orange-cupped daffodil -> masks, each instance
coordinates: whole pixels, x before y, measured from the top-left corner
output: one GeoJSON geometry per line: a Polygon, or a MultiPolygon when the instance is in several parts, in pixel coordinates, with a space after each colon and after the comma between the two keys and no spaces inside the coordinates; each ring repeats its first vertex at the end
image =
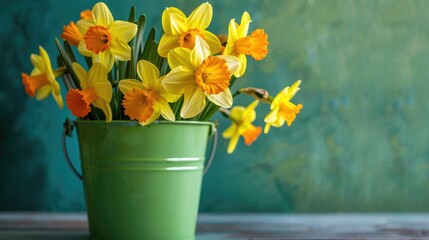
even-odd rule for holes
{"type": "Polygon", "coordinates": [[[254,100],[250,105],[245,108],[241,106],[234,106],[231,110],[229,117],[232,121],[232,125],[223,132],[223,137],[230,140],[228,146],[227,152],[230,154],[234,152],[240,136],[243,136],[246,145],[250,145],[258,138],[262,131],[262,127],[259,126],[257,127],[252,124],[256,117],[256,113],[255,109],[259,102],[258,100],[254,100]]]}
{"type": "Polygon", "coordinates": [[[66,102],[68,107],[76,117],[82,118],[92,111],[90,107],[91,103],[95,107],[101,109],[104,113],[107,122],[112,122],[112,112],[110,104],[112,97],[112,87],[107,78],[107,71],[104,65],[100,63],[94,63],[88,73],[86,72],[82,66],[74,62],[73,64],[73,68],[79,78],[81,89],[70,89],[66,96],[66,102]]]}
{"type": "MultiPolygon", "coordinates": [[[[64,29],[61,38],[65,40],[69,43],[74,46],[78,46],[80,42],[84,41],[84,33],[81,33],[77,26],[76,25],[72,20],[67,26],[64,26],[64,29]]],[[[87,19],[91,20],[93,19],[92,12],[89,10],[85,10],[80,13],[80,19],[87,19]]]]}
{"type": "Polygon", "coordinates": [[[247,65],[247,59],[246,55],[249,55],[256,60],[263,60],[268,53],[268,36],[263,29],[257,29],[248,36],[249,25],[251,21],[250,16],[248,12],[243,12],[241,20],[240,25],[237,24],[234,18],[230,21],[228,29],[228,37],[227,44],[223,52],[224,55],[230,55],[238,57],[240,60],[240,66],[234,74],[237,77],[241,77],[245,72],[247,65]]]}
{"type": "Polygon", "coordinates": [[[168,62],[171,69],[170,73],[166,75],[162,82],[167,91],[181,94],[184,93],[184,100],[180,115],[184,118],[190,118],[195,116],[201,112],[205,106],[207,96],[208,100],[221,107],[228,108],[232,106],[232,95],[229,86],[232,73],[237,69],[239,63],[237,57],[220,55],[216,56],[212,56],[208,44],[201,38],[198,35],[195,40],[195,46],[192,50],[182,47],[177,48],[171,51],[168,56],[168,62]]]}
{"type": "Polygon", "coordinates": [[[138,75],[141,80],[131,79],[124,79],[119,81],[119,87],[124,96],[122,104],[125,110],[124,113],[129,116],[133,120],[137,120],[142,125],[147,125],[153,122],[161,115],[166,119],[170,121],[175,121],[175,116],[168,103],[177,101],[180,97],[180,95],[167,92],[162,85],[162,76],[160,79],[160,73],[157,67],[148,61],[140,60],[137,64],[137,71],[138,75]]]}
{"type": "Polygon", "coordinates": [[[108,72],[112,69],[115,58],[119,59],[121,61],[129,61],[131,58],[131,48],[128,44],[134,37],[137,31],[137,25],[126,21],[114,21],[113,17],[107,6],[104,3],[100,2],[95,4],[92,10],[93,19],[82,19],[77,22],[76,26],[83,35],[84,40],[79,43],[78,49],[81,54],[85,56],[92,57],[93,62],[101,62],[106,68],[108,72]]]}
{"type": "Polygon", "coordinates": [[[195,37],[198,36],[204,39],[210,47],[210,51],[214,54],[220,52],[221,44],[217,36],[206,30],[212,19],[213,12],[212,7],[208,2],[206,2],[197,7],[188,17],[179,9],[172,7],[167,8],[163,11],[162,18],[162,25],[164,33],[160,40],[158,48],[159,56],[166,57],[169,52],[177,47],[184,47],[189,49],[193,49],[195,45],[195,37]]]}
{"type": "Polygon", "coordinates": [[[49,56],[43,47],[39,46],[40,55],[35,54],[31,54],[30,59],[34,67],[30,75],[23,73],[21,74],[22,78],[22,83],[24,84],[26,93],[32,97],[36,96],[36,100],[42,100],[48,97],[51,93],[58,106],[62,109],[64,105],[60,90],[60,85],[55,79],[62,75],[64,71],[59,69],[55,70],[52,69],[51,62],[49,56]]]}
{"type": "Polygon", "coordinates": [[[291,87],[287,87],[280,91],[273,100],[270,107],[271,111],[267,114],[264,120],[266,124],[264,129],[264,133],[267,134],[271,126],[278,127],[284,126],[285,121],[289,127],[295,119],[297,115],[304,106],[301,104],[295,104],[290,101],[299,90],[299,86],[302,80],[297,80],[291,87]]]}

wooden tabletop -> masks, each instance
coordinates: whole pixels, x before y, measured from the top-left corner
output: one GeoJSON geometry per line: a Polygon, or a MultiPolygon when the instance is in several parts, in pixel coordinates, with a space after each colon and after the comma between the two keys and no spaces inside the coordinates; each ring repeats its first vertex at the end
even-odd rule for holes
{"type": "MultiPolygon", "coordinates": [[[[429,239],[429,214],[200,214],[197,227],[197,239],[276,239],[429,239]]],[[[88,239],[89,233],[85,213],[0,213],[0,239],[50,240],[56,239],[73,240],[88,239]]]]}

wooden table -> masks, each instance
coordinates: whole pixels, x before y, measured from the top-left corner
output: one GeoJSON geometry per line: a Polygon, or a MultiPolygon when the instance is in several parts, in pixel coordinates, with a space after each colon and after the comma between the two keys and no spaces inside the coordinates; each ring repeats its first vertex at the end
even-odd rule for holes
{"type": "MultiPolygon", "coordinates": [[[[429,239],[429,214],[200,214],[197,227],[197,240],[212,239],[429,239]]],[[[25,240],[72,240],[89,239],[86,217],[84,213],[8,213],[0,213],[0,239],[25,240]]]]}

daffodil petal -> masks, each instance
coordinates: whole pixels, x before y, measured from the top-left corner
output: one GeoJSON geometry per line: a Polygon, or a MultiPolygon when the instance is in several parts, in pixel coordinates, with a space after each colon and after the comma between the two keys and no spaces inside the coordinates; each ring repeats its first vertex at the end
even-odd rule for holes
{"type": "Polygon", "coordinates": [[[110,102],[112,98],[112,87],[110,83],[106,78],[104,82],[97,82],[94,87],[94,89],[98,97],[109,103],[111,103],[110,102]]]}
{"type": "Polygon", "coordinates": [[[225,108],[230,108],[232,105],[233,100],[231,92],[228,87],[226,90],[218,94],[206,94],[206,95],[209,100],[210,101],[219,106],[225,108]]]}
{"type": "Polygon", "coordinates": [[[247,58],[245,54],[239,54],[238,59],[239,57],[239,65],[237,69],[234,73],[234,76],[238,78],[244,75],[245,72],[247,67],[247,58]]]}
{"type": "Polygon", "coordinates": [[[123,41],[127,43],[131,41],[134,37],[136,35],[137,29],[137,25],[133,23],[130,22],[117,20],[113,22],[109,28],[109,33],[116,38],[120,38],[123,41]]]}
{"type": "Polygon", "coordinates": [[[169,7],[164,10],[162,14],[162,26],[165,33],[169,34],[173,34],[171,29],[171,21],[170,14],[174,13],[186,19],[186,17],[184,13],[180,10],[174,7],[169,7]]]}
{"type": "Polygon", "coordinates": [[[48,71],[52,72],[52,69],[50,59],[48,54],[45,49],[41,46],[39,46],[39,48],[41,59],[45,68],[44,70],[40,69],[40,70],[44,72],[48,72],[48,71]]]}
{"type": "Polygon", "coordinates": [[[237,25],[235,21],[235,19],[231,19],[228,28],[228,33],[227,48],[229,44],[235,46],[235,42],[238,38],[237,29],[237,25]]]}
{"type": "Polygon", "coordinates": [[[180,35],[180,34],[185,32],[188,30],[187,23],[187,19],[181,15],[176,13],[172,13],[170,14],[171,24],[171,31],[172,35],[180,35]]]}
{"type": "Polygon", "coordinates": [[[117,58],[121,61],[129,61],[131,58],[131,47],[126,42],[119,38],[115,38],[114,40],[110,41],[110,45],[109,48],[112,55],[117,58]]]}
{"type": "Polygon", "coordinates": [[[218,57],[225,60],[226,62],[227,68],[228,66],[228,71],[232,74],[237,70],[240,64],[240,60],[236,57],[233,56],[219,55],[215,57],[218,57]]]}
{"type": "Polygon", "coordinates": [[[151,117],[145,122],[138,122],[143,126],[145,126],[150,124],[156,120],[160,115],[160,112],[158,112],[154,111],[151,117]]]}
{"type": "Polygon", "coordinates": [[[288,90],[286,95],[285,96],[285,101],[287,101],[291,100],[300,89],[299,86],[301,82],[301,80],[297,80],[288,90]]]}
{"type": "Polygon", "coordinates": [[[160,111],[162,116],[166,119],[170,121],[175,121],[175,117],[174,113],[168,103],[163,97],[156,102],[156,106],[158,107],[160,111]]]}
{"type": "Polygon", "coordinates": [[[88,73],[87,88],[93,88],[97,82],[107,80],[107,73],[106,69],[103,64],[98,63],[94,63],[88,73]]]}
{"type": "Polygon", "coordinates": [[[51,90],[52,90],[50,85],[48,84],[46,85],[41,87],[37,90],[35,98],[37,99],[35,100],[42,100],[48,97],[51,92],[51,90]]]}
{"type": "Polygon", "coordinates": [[[88,50],[84,41],[81,41],[78,45],[78,49],[79,53],[83,55],[83,56],[90,57],[92,56],[92,52],[89,50],[88,50]]]}
{"type": "Polygon", "coordinates": [[[204,30],[203,32],[205,40],[207,43],[209,47],[211,54],[215,54],[219,52],[221,48],[221,43],[218,37],[214,34],[208,31],[204,30]]]}
{"type": "Polygon", "coordinates": [[[181,66],[190,70],[193,70],[197,68],[195,67],[200,65],[193,65],[190,58],[191,54],[191,50],[186,48],[180,47],[178,47],[171,51],[168,55],[168,63],[171,69],[181,66]]]}
{"type": "Polygon", "coordinates": [[[179,47],[179,42],[178,44],[179,36],[177,35],[164,34],[161,38],[158,47],[158,54],[162,57],[167,58],[169,52],[174,49],[178,47],[179,47]]]}
{"type": "Polygon", "coordinates": [[[171,92],[166,92],[161,95],[161,96],[165,98],[168,102],[174,103],[174,102],[178,101],[181,96],[180,94],[170,93],[171,92]]]}
{"type": "Polygon", "coordinates": [[[189,118],[193,117],[197,115],[204,109],[205,103],[205,95],[198,86],[193,86],[195,87],[185,88],[184,95],[184,100],[183,105],[181,111],[181,117],[185,118],[189,118]]]}
{"type": "Polygon", "coordinates": [[[241,119],[245,118],[242,116],[244,116],[245,108],[242,106],[236,106],[232,108],[230,112],[230,115],[232,119],[241,119]]]}
{"type": "Polygon", "coordinates": [[[100,25],[106,27],[108,27],[114,20],[112,15],[109,9],[105,3],[101,2],[100,2],[96,4],[95,4],[92,10],[93,17],[96,25],[100,25]]]}
{"type": "Polygon", "coordinates": [[[120,91],[124,94],[128,93],[130,91],[135,88],[143,89],[143,86],[141,81],[133,79],[123,79],[119,81],[119,87],[120,91]]]}
{"type": "Polygon", "coordinates": [[[54,79],[51,83],[50,81],[50,86],[53,93],[54,94],[60,95],[61,93],[60,86],[58,82],[54,79]]]}
{"type": "Polygon", "coordinates": [[[148,61],[144,60],[140,60],[137,64],[137,73],[140,78],[142,81],[145,88],[150,89],[156,88],[157,86],[160,73],[158,69],[155,65],[148,61]]]}
{"type": "Polygon", "coordinates": [[[87,84],[88,74],[82,66],[76,62],[73,62],[72,65],[75,72],[78,78],[80,83],[80,87],[83,89],[87,89],[88,88],[87,84]]]}
{"type": "Polygon", "coordinates": [[[237,128],[237,125],[233,123],[230,127],[229,127],[223,132],[222,136],[227,139],[232,137],[236,132],[237,128]]]}
{"type": "Polygon", "coordinates": [[[269,132],[270,128],[271,125],[268,123],[267,122],[264,128],[264,134],[267,134],[269,132]]]}
{"type": "Polygon", "coordinates": [[[239,139],[239,135],[237,135],[233,136],[230,140],[228,145],[227,152],[228,154],[232,154],[234,151],[237,145],[239,139]]]}
{"type": "Polygon", "coordinates": [[[182,66],[178,66],[170,71],[164,78],[162,82],[163,86],[168,92],[172,93],[179,94],[183,93],[184,89],[188,87],[188,88],[194,86],[195,84],[194,76],[194,72],[191,71],[187,69],[182,66]]]}
{"type": "Polygon", "coordinates": [[[42,71],[41,71],[37,68],[33,68],[33,69],[30,74],[32,76],[37,75],[42,73],[42,71]]]}
{"type": "MultiPolygon", "coordinates": [[[[89,28],[95,25],[95,23],[93,19],[82,19],[78,21],[77,21],[76,25],[80,33],[84,36],[89,28]]],[[[84,42],[83,40],[82,42],[84,42]]]]}
{"type": "Polygon", "coordinates": [[[46,67],[45,66],[43,60],[41,56],[35,54],[31,54],[30,57],[31,63],[32,61],[33,66],[41,72],[45,72],[46,67]]]}
{"type": "Polygon", "coordinates": [[[102,110],[106,118],[106,122],[111,122],[112,120],[112,112],[110,104],[101,98],[97,98],[92,104],[96,107],[102,110]]]}
{"type": "Polygon", "coordinates": [[[195,38],[195,45],[191,52],[190,59],[191,59],[191,63],[195,66],[200,66],[203,61],[208,57],[211,56],[210,48],[206,41],[199,36],[197,35],[195,38]]]}
{"type": "Polygon", "coordinates": [[[245,11],[242,15],[240,24],[237,29],[237,34],[238,38],[246,37],[248,33],[249,25],[251,21],[249,13],[245,11]]]}
{"type": "Polygon", "coordinates": [[[64,102],[62,98],[61,94],[57,94],[53,93],[52,95],[53,97],[60,109],[63,109],[64,107],[64,102]]]}
{"type": "Polygon", "coordinates": [[[188,19],[188,28],[191,29],[197,28],[198,29],[205,29],[209,26],[212,19],[213,11],[212,6],[207,2],[206,2],[197,7],[189,16],[188,19]]]}
{"type": "Polygon", "coordinates": [[[111,72],[110,71],[113,67],[114,61],[114,57],[109,50],[96,54],[94,54],[92,55],[93,63],[97,63],[96,62],[103,64],[105,67],[107,72],[111,72]]]}
{"type": "Polygon", "coordinates": [[[264,119],[264,122],[269,123],[275,122],[277,118],[277,115],[279,108],[276,108],[274,109],[267,114],[264,119]]]}

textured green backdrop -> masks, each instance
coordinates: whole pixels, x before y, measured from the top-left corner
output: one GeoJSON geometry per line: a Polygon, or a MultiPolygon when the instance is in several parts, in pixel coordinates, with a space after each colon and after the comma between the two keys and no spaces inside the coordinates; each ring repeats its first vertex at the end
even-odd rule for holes
{"type": "MultiPolygon", "coordinates": [[[[239,80],[236,87],[251,85],[266,88],[275,94],[277,90],[299,79],[303,80],[301,90],[295,99],[305,106],[292,127],[271,130],[270,136],[263,135],[252,147],[246,147],[241,141],[234,155],[226,155],[227,142],[221,140],[214,164],[204,180],[201,204],[201,211],[429,211],[429,130],[427,126],[429,109],[429,1],[378,0],[342,1],[289,0],[249,1],[213,0],[214,18],[210,29],[214,32],[226,32],[230,18],[240,19],[243,10],[248,10],[254,20],[250,29],[265,28],[269,35],[270,53],[263,62],[250,61],[246,76],[239,80]]],[[[65,164],[60,148],[60,136],[64,119],[72,116],[68,110],[59,111],[51,97],[42,103],[28,98],[21,83],[20,72],[30,72],[29,55],[37,50],[39,44],[45,47],[53,57],[56,53],[53,40],[70,20],[76,20],[80,11],[91,7],[96,1],[16,0],[2,0],[0,8],[0,61],[2,69],[0,83],[0,210],[78,211],[84,209],[82,184],[74,177],[65,164]]],[[[178,6],[187,14],[203,1],[119,1],[106,1],[116,19],[126,19],[130,5],[135,5],[138,12],[146,12],[149,25],[159,25],[161,11],[167,6],[178,6]]],[[[78,159],[76,139],[71,139],[72,158],[78,159]]],[[[230,124],[217,114],[214,119],[219,119],[222,131],[230,124]]],[[[268,109],[264,106],[259,108],[260,117],[256,122],[262,125],[262,116],[268,109]]],[[[237,99],[237,103],[247,103],[250,99],[244,96],[237,99]]]]}

